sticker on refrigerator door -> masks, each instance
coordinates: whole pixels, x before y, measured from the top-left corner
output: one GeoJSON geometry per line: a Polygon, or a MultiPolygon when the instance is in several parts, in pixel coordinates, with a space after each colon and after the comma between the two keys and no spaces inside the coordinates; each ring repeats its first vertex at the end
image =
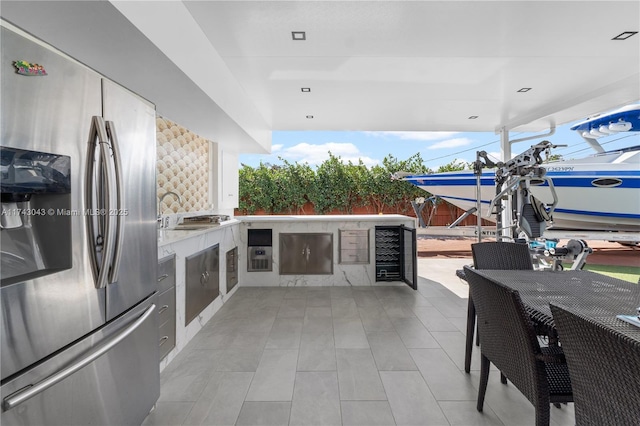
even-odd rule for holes
{"type": "Polygon", "coordinates": [[[13,62],[14,67],[16,68],[16,72],[21,75],[30,76],[43,76],[47,75],[47,73],[43,66],[39,64],[31,63],[22,60],[18,60],[13,62]]]}

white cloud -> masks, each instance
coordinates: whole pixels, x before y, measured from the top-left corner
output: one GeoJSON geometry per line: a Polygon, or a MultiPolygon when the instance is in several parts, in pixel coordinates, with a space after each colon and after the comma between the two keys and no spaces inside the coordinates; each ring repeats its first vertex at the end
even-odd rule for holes
{"type": "Polygon", "coordinates": [[[331,142],[323,144],[315,145],[305,143],[300,143],[291,147],[280,150],[279,156],[287,160],[302,163],[307,163],[312,166],[316,166],[326,161],[329,157],[329,151],[333,155],[341,158],[344,163],[350,161],[356,165],[360,159],[366,166],[372,166],[380,163],[380,161],[361,154],[357,146],[351,143],[342,143],[331,142]]]}
{"type": "Polygon", "coordinates": [[[380,164],[381,162],[380,160],[374,159],[370,157],[364,156],[349,157],[345,156],[341,156],[343,163],[346,163],[350,161],[354,164],[356,165],[359,163],[360,159],[364,165],[368,167],[371,167],[380,164]]]}
{"type": "Polygon", "coordinates": [[[427,147],[427,149],[445,149],[458,147],[470,145],[473,141],[468,138],[452,138],[454,139],[449,139],[438,142],[427,147]]]}
{"type": "Polygon", "coordinates": [[[329,150],[333,155],[354,154],[358,152],[358,148],[352,143],[340,143],[331,142],[327,143],[315,145],[305,143],[301,143],[285,149],[282,151],[292,158],[323,156],[328,157],[329,150]]]}
{"type": "Polygon", "coordinates": [[[450,137],[459,133],[459,132],[430,131],[378,131],[376,132],[364,132],[365,134],[377,137],[395,136],[403,140],[416,140],[425,141],[438,140],[450,137]]]}
{"type": "Polygon", "coordinates": [[[271,150],[272,153],[275,153],[279,151],[283,148],[284,145],[282,144],[274,144],[276,145],[272,145],[271,150]]]}

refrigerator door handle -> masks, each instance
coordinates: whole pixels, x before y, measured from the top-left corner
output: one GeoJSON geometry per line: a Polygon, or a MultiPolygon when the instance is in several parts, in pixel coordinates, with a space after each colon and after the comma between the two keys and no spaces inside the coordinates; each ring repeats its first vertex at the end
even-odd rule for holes
{"type": "Polygon", "coordinates": [[[26,387],[5,398],[2,405],[3,411],[9,410],[31,398],[63,380],[94,361],[109,351],[131,334],[149,318],[156,308],[156,304],[151,304],[141,316],[123,330],[118,333],[106,343],[82,359],[60,371],[35,384],[26,387]]]}
{"type": "Polygon", "coordinates": [[[106,130],[111,142],[111,147],[113,155],[113,164],[115,172],[116,200],[116,207],[109,212],[109,220],[115,219],[116,223],[115,240],[115,246],[109,272],[108,282],[113,283],[117,282],[122,250],[124,234],[124,217],[127,213],[126,209],[123,205],[124,194],[123,193],[124,189],[122,179],[122,171],[121,158],[119,150],[119,143],[117,139],[116,127],[112,121],[106,121],[106,130]]]}
{"type": "Polygon", "coordinates": [[[108,214],[111,207],[112,175],[109,161],[110,155],[110,146],[104,120],[99,116],[93,116],[88,144],[85,183],[85,201],[88,214],[85,214],[90,251],[90,256],[96,282],[95,288],[105,288],[109,269],[108,265],[113,253],[113,243],[111,221],[108,214]],[[98,148],[99,166],[97,172],[95,167],[96,159],[96,148],[98,148]],[[97,236],[95,228],[99,228],[97,236]]]}

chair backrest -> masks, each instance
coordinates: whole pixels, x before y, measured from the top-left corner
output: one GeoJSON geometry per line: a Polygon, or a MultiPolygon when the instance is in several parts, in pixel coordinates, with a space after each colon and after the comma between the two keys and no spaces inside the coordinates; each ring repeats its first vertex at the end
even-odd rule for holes
{"type": "Polygon", "coordinates": [[[567,361],[573,389],[576,421],[577,425],[640,425],[640,341],[630,338],[611,328],[598,324],[569,308],[552,304],[551,309],[556,327],[567,361]]]}
{"type": "Polygon", "coordinates": [[[512,289],[482,277],[473,268],[465,267],[465,272],[476,311],[481,351],[534,405],[541,395],[550,395],[544,365],[541,361],[536,360],[536,355],[541,352],[533,325],[523,305],[518,292],[512,289]]]}
{"type": "Polygon", "coordinates": [[[479,243],[475,243],[471,245],[474,264],[474,268],[479,269],[512,270],[533,270],[534,268],[529,249],[527,244],[508,242],[483,242],[479,243]]]}

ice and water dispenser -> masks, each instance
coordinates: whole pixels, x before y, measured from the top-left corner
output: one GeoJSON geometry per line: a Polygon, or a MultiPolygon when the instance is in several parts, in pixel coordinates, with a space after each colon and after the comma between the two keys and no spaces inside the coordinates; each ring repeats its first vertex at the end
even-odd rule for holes
{"type": "Polygon", "coordinates": [[[248,258],[247,271],[251,272],[264,271],[272,271],[272,229],[248,229],[248,258]]]}
{"type": "Polygon", "coordinates": [[[71,160],[69,156],[3,147],[0,150],[0,184],[1,192],[0,237],[1,259],[0,280],[2,286],[8,285],[32,279],[72,267],[71,202],[71,160]]]}

